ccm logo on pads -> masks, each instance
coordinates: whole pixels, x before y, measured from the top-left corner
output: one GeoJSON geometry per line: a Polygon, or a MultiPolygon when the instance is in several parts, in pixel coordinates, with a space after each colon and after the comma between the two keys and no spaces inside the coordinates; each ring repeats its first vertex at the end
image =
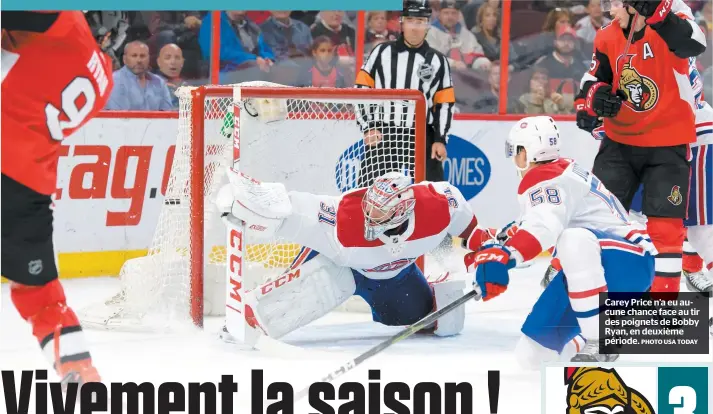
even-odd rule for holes
{"type": "Polygon", "coordinates": [[[268,293],[274,289],[272,288],[278,288],[300,277],[300,271],[299,269],[294,272],[284,274],[278,278],[261,286],[260,289],[261,294],[264,295],[268,293]]]}
{"type": "Polygon", "coordinates": [[[256,224],[254,224],[250,226],[249,229],[257,231],[265,231],[267,227],[256,224]]]}
{"type": "MultiPolygon", "coordinates": [[[[233,308],[239,312],[242,301],[240,294],[242,287],[242,245],[243,242],[241,233],[235,230],[231,230],[230,237],[230,256],[229,267],[230,285],[229,289],[231,289],[230,298],[236,302],[237,302],[238,306],[233,308]]],[[[226,306],[230,306],[229,302],[226,306]]]]}

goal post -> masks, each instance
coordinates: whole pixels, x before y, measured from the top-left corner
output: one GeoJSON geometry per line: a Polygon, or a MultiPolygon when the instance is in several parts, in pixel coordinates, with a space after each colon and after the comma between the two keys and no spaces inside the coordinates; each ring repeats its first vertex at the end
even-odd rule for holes
{"type": "MultiPolygon", "coordinates": [[[[226,247],[226,229],[214,204],[215,193],[227,181],[225,172],[230,167],[261,181],[284,183],[288,190],[305,191],[317,194],[334,195],[353,189],[364,175],[371,181],[384,171],[364,170],[364,155],[371,150],[364,142],[362,129],[357,118],[380,119],[379,125],[399,125],[383,135],[393,160],[417,182],[425,180],[427,106],[424,95],[416,90],[309,88],[292,87],[264,82],[248,82],[243,84],[219,86],[181,87],[177,92],[180,102],[177,139],[173,161],[157,226],[147,256],[127,261],[121,271],[121,290],[110,299],[81,310],[79,316],[85,326],[92,328],[138,330],[172,329],[177,321],[202,328],[205,315],[225,315],[226,270],[230,265],[226,247]],[[397,119],[386,117],[397,112],[397,119]]],[[[300,247],[287,240],[252,241],[244,238],[243,255],[247,289],[258,287],[280,275],[298,255],[300,247]]],[[[422,256],[416,263],[424,270],[422,256]]]]}

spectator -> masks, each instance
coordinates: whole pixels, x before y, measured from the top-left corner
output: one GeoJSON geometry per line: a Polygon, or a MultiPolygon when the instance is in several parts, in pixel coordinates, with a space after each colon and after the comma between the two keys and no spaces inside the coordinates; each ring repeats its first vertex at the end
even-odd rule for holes
{"type": "Polygon", "coordinates": [[[127,44],[124,49],[123,60],[125,66],[113,74],[114,87],[106,106],[106,110],[122,110],[163,111],[172,109],[171,98],[165,82],[159,76],[149,72],[149,48],[144,42],[134,41],[127,44]]]}
{"type": "Polygon", "coordinates": [[[182,76],[186,78],[193,79],[207,76],[208,68],[208,63],[202,60],[201,49],[198,40],[198,34],[202,24],[201,13],[193,11],[151,11],[137,13],[147,26],[150,34],[149,45],[153,64],[155,62],[160,51],[166,44],[176,44],[181,50],[185,59],[182,76]]]}
{"type": "Polygon", "coordinates": [[[112,70],[117,70],[122,66],[112,46],[112,32],[108,31],[104,26],[98,26],[100,27],[91,28],[95,38],[101,50],[109,56],[112,61],[112,70]]]}
{"type": "MultiPolygon", "coordinates": [[[[547,15],[543,24],[542,33],[519,42],[518,41],[519,50],[523,52],[521,58],[524,66],[528,66],[533,64],[544,56],[551,54],[554,49],[555,32],[565,26],[573,27],[572,16],[568,9],[557,8],[550,11],[547,15]]],[[[591,54],[589,50],[586,56],[587,63],[591,60],[591,54]]],[[[584,55],[577,57],[586,60],[584,55]]]]}
{"type": "Polygon", "coordinates": [[[115,56],[120,60],[123,48],[127,40],[127,32],[129,28],[129,18],[127,12],[117,11],[90,11],[84,14],[92,31],[98,37],[102,27],[110,34],[110,48],[115,56]]]}
{"type": "Polygon", "coordinates": [[[535,10],[546,11],[550,11],[554,9],[565,10],[570,14],[579,15],[586,13],[586,0],[534,0],[531,7],[535,10]]]}
{"type": "Polygon", "coordinates": [[[483,48],[478,42],[474,34],[466,29],[464,25],[459,22],[460,13],[455,0],[443,0],[440,5],[440,10],[438,14],[438,20],[433,24],[433,28],[429,30],[426,39],[429,45],[446,56],[452,69],[459,70],[470,68],[478,70],[488,70],[490,66],[490,61],[484,54],[483,48]]]}
{"type": "Polygon", "coordinates": [[[247,11],[246,14],[247,18],[252,21],[257,25],[261,25],[269,19],[272,15],[272,13],[268,11],[247,11]]]}
{"type": "MultiPolygon", "coordinates": [[[[501,0],[470,0],[461,8],[461,12],[463,16],[463,20],[469,30],[474,31],[477,26],[477,19],[478,13],[480,9],[483,5],[488,5],[492,7],[496,10],[498,15],[500,15],[501,5],[501,0]]],[[[499,21],[498,24],[499,27],[499,21]]]]}
{"type": "Polygon", "coordinates": [[[316,16],[318,15],[319,11],[292,11],[291,16],[293,18],[301,21],[310,27],[314,24],[316,20],[316,16]]]}
{"type": "Polygon", "coordinates": [[[310,56],[310,52],[312,45],[312,37],[309,27],[300,21],[290,18],[291,11],[271,11],[272,15],[261,26],[262,34],[265,41],[272,50],[278,62],[286,60],[310,56]]]}
{"type": "Polygon", "coordinates": [[[313,65],[304,71],[298,80],[297,86],[304,87],[330,87],[343,88],[347,86],[344,75],[340,70],[336,64],[337,60],[334,50],[335,46],[330,38],[326,36],[318,36],[314,41],[311,48],[311,52],[313,57],[313,65]]]}
{"type": "Polygon", "coordinates": [[[391,11],[387,13],[387,29],[394,33],[401,33],[401,13],[398,11],[391,11]]]}
{"type": "MultiPolygon", "coordinates": [[[[476,26],[474,26],[472,31],[475,36],[477,41],[483,49],[485,56],[491,61],[496,61],[500,60],[500,46],[501,42],[499,26],[499,12],[497,7],[485,2],[478,10],[476,20],[476,26]]],[[[509,54],[510,70],[519,69],[521,65],[519,55],[512,41],[509,46],[509,54]]]]}
{"type": "Polygon", "coordinates": [[[602,26],[609,23],[611,19],[604,17],[601,6],[601,0],[590,0],[587,9],[589,15],[580,19],[575,26],[576,33],[578,37],[589,44],[593,44],[596,33],[602,26]]]}
{"type": "Polygon", "coordinates": [[[364,54],[368,55],[375,46],[381,43],[396,40],[400,35],[396,32],[392,32],[388,27],[388,19],[386,11],[373,11],[366,14],[366,32],[364,50],[364,54]]]}
{"type": "Polygon", "coordinates": [[[707,32],[709,36],[713,33],[713,3],[709,0],[703,4],[702,8],[696,15],[696,20],[699,24],[703,24],[705,28],[704,32],[707,32]]]}
{"type": "MultiPolygon", "coordinates": [[[[228,72],[255,66],[265,73],[269,72],[275,59],[272,50],[265,42],[258,26],[246,17],[245,11],[225,11],[220,13],[221,18],[220,25],[220,61],[221,71],[228,72]]],[[[205,17],[199,33],[199,41],[202,53],[204,59],[209,60],[211,49],[211,25],[212,14],[208,13],[205,17]]]]}
{"type": "Polygon", "coordinates": [[[182,69],[184,65],[184,60],[182,50],[175,44],[167,44],[160,49],[157,61],[158,70],[157,74],[165,81],[171,97],[173,107],[178,108],[179,101],[175,93],[176,89],[185,83],[181,77],[182,69]]]}
{"type": "Polygon", "coordinates": [[[387,26],[387,12],[382,11],[367,12],[367,31],[365,37],[365,53],[367,54],[380,42],[396,40],[398,37],[398,33],[390,31],[387,26]]]}
{"type": "Polygon", "coordinates": [[[578,93],[580,80],[584,73],[588,71],[588,67],[579,59],[574,56],[578,56],[576,48],[577,41],[576,34],[573,28],[566,26],[562,26],[558,29],[557,36],[554,41],[554,51],[538,62],[538,66],[542,67],[547,71],[549,78],[549,89],[553,91],[553,101],[559,105],[571,110],[567,112],[574,112],[574,97],[578,93]]]}
{"type": "Polygon", "coordinates": [[[347,65],[353,63],[353,59],[356,42],[355,30],[343,23],[344,11],[323,11],[319,14],[320,18],[314,24],[311,29],[312,37],[325,36],[329,37],[336,46],[336,51],[341,63],[347,65]]]}
{"type": "Polygon", "coordinates": [[[529,83],[529,92],[524,94],[519,98],[519,102],[522,106],[525,114],[557,114],[561,113],[565,110],[564,106],[558,104],[555,100],[562,102],[562,97],[555,93],[550,93],[549,82],[549,77],[547,71],[543,68],[535,68],[532,72],[529,83]]]}
{"type": "MultiPolygon", "coordinates": [[[[488,89],[479,91],[476,100],[473,105],[474,112],[479,113],[497,114],[499,107],[500,83],[500,72],[501,74],[500,62],[496,61],[491,64],[488,76],[488,89]]],[[[508,100],[506,111],[509,113],[523,113],[524,109],[518,100],[508,100]]]]}

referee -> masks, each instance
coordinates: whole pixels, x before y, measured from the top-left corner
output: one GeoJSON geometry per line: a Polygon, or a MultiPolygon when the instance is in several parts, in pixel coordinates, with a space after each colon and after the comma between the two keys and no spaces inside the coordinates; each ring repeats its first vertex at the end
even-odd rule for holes
{"type": "MultiPolygon", "coordinates": [[[[397,89],[417,89],[425,95],[428,109],[426,131],[426,180],[431,181],[444,181],[443,161],[446,157],[447,134],[451,126],[455,99],[449,64],[443,55],[429,46],[425,40],[429,27],[432,12],[427,0],[405,0],[401,20],[402,33],[398,39],[377,45],[372,51],[356,77],[355,88],[397,89]]],[[[356,105],[357,121],[364,135],[365,153],[360,172],[359,187],[369,186],[376,177],[391,171],[400,171],[414,176],[413,167],[414,163],[406,154],[413,153],[415,146],[414,137],[415,107],[400,101],[393,101],[378,105],[356,105]]]]}

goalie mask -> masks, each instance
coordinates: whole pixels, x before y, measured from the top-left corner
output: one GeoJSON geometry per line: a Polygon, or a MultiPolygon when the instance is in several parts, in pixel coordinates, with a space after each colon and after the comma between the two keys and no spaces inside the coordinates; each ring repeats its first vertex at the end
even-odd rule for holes
{"type": "Polygon", "coordinates": [[[560,136],[558,127],[553,119],[548,116],[537,116],[523,118],[512,127],[506,142],[506,158],[512,158],[521,176],[528,167],[530,163],[538,162],[553,161],[559,158],[559,146],[560,136]],[[515,161],[515,157],[518,153],[518,147],[524,148],[527,154],[527,164],[524,168],[517,165],[515,161]]]}
{"type": "Polygon", "coordinates": [[[374,241],[388,230],[396,228],[407,221],[413,213],[415,205],[415,199],[411,184],[411,178],[397,172],[390,172],[379,177],[367,190],[362,200],[362,208],[365,219],[365,229],[364,236],[367,241],[374,241]]]}

